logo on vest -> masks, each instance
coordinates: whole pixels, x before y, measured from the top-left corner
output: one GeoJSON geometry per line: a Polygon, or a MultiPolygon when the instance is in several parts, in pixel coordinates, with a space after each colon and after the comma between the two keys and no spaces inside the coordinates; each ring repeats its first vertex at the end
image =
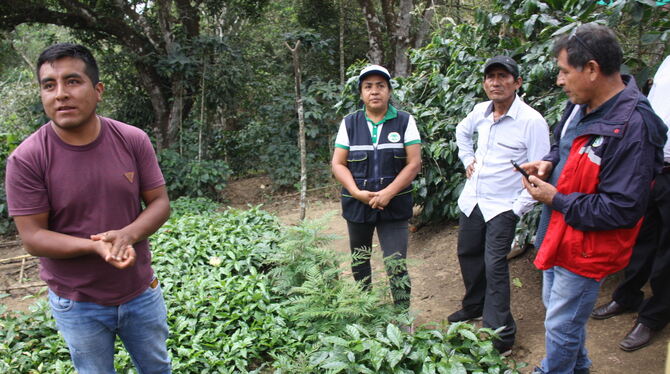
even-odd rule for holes
{"type": "Polygon", "coordinates": [[[399,133],[397,132],[392,132],[388,134],[388,141],[395,143],[399,142],[401,138],[399,133]]]}
{"type": "Polygon", "coordinates": [[[124,175],[129,182],[132,183],[133,183],[134,177],[134,172],[128,172],[124,173],[124,175]]]}
{"type": "Polygon", "coordinates": [[[598,147],[603,144],[604,138],[601,136],[597,136],[599,137],[596,137],[592,144],[592,147],[598,147]]]}

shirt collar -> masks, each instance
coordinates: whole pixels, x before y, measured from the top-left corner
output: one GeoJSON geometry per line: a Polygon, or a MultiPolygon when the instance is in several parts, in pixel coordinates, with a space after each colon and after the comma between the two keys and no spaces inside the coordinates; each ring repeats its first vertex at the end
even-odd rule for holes
{"type": "Polygon", "coordinates": [[[582,112],[582,116],[583,120],[591,121],[602,117],[612,109],[624,90],[621,91],[594,110],[587,114],[586,113],[587,104],[580,105],[580,109],[582,112]]]}
{"type": "MultiPolygon", "coordinates": [[[[376,123],[369,118],[366,113],[366,120],[375,126],[378,126],[384,123],[389,120],[393,119],[397,117],[397,110],[394,106],[389,104],[386,112],[384,117],[380,121],[376,123]]],[[[364,108],[364,114],[365,112],[365,106],[364,108]]]]}
{"type": "MultiPolygon", "coordinates": [[[[518,117],[520,109],[521,109],[521,103],[522,101],[518,95],[515,95],[515,98],[512,104],[505,115],[501,117],[501,119],[508,116],[512,118],[512,119],[516,119],[518,117]]],[[[488,107],[485,112],[485,117],[488,117],[493,111],[493,102],[491,101],[488,107]]]]}

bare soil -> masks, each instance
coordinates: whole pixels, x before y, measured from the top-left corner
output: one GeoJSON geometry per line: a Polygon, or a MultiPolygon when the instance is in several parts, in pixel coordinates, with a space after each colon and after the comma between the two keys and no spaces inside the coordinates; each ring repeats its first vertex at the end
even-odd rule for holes
{"type": "MultiPolygon", "coordinates": [[[[412,285],[412,311],[416,316],[416,325],[441,323],[451,313],[459,309],[464,289],[456,254],[457,226],[451,222],[438,225],[426,226],[410,234],[409,260],[412,285]]],[[[602,321],[590,320],[588,324],[587,346],[593,363],[591,374],[660,374],[664,372],[670,332],[668,328],[656,334],[651,345],[634,352],[624,352],[618,348],[618,343],[635,323],[635,314],[630,313],[602,321]]],[[[511,358],[518,362],[527,362],[528,366],[519,370],[523,373],[529,373],[534,365],[538,365],[544,355],[544,308],[541,302],[541,273],[531,264],[536,252],[529,250],[524,254],[510,261],[510,273],[515,285],[512,285],[512,309],[517,325],[517,335],[511,358]]],[[[272,195],[270,181],[262,176],[232,182],[224,193],[228,205],[238,208],[264,203],[264,209],[274,213],[286,224],[296,224],[299,219],[299,207],[297,194],[272,195]]],[[[336,187],[310,191],[307,209],[307,219],[318,219],[330,216],[326,221],[325,232],[338,236],[328,245],[334,250],[345,254],[349,253],[346,224],[339,214],[340,208],[336,187]]],[[[34,296],[40,288],[21,289],[6,291],[7,287],[19,284],[20,262],[8,263],[0,262],[0,294],[10,294],[0,300],[14,310],[26,310],[35,300],[34,296]]],[[[597,306],[610,300],[611,293],[621,279],[621,274],[615,274],[604,280],[597,306]]],[[[0,260],[25,254],[19,244],[5,245],[0,244],[0,260]]],[[[23,284],[38,282],[36,260],[28,260],[25,266],[23,284]]],[[[376,251],[373,260],[373,278],[381,281],[385,276],[381,263],[381,251],[376,251]]],[[[13,242],[15,238],[7,238],[4,243],[13,242]]]]}
{"type": "Polygon", "coordinates": [[[27,311],[29,306],[35,302],[35,295],[41,294],[40,290],[44,289],[43,282],[39,279],[38,268],[38,260],[35,258],[20,258],[27,254],[22,247],[18,238],[10,237],[5,237],[0,239],[0,303],[5,304],[10,310],[16,310],[27,311]],[[23,266],[23,273],[20,271],[23,266]]]}

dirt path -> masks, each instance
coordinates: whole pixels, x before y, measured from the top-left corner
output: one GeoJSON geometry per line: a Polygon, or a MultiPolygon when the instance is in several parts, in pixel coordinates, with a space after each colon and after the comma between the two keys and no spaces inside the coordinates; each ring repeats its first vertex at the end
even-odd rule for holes
{"type": "MultiPolygon", "coordinates": [[[[452,224],[425,227],[410,235],[410,273],[413,287],[412,300],[412,310],[416,315],[417,324],[440,322],[460,307],[460,301],[464,291],[456,254],[457,228],[452,224]]],[[[592,374],[660,374],[664,372],[667,344],[670,339],[670,328],[666,328],[654,338],[653,344],[636,352],[629,353],[621,351],[617,345],[634,323],[635,314],[627,314],[604,321],[589,320],[587,344],[593,364],[592,374]]],[[[517,323],[518,333],[512,356],[517,362],[526,362],[530,365],[520,371],[527,374],[544,356],[544,309],[541,303],[541,274],[531,263],[534,253],[528,252],[510,262],[511,277],[516,285],[512,286],[512,310],[517,323]]],[[[249,203],[256,204],[262,201],[268,201],[264,208],[278,215],[283,223],[296,224],[299,216],[297,199],[295,195],[274,198],[269,200],[266,194],[268,181],[262,178],[233,182],[227,191],[230,204],[242,209],[249,203]]],[[[348,255],[348,242],[345,222],[339,214],[340,207],[333,189],[314,192],[308,205],[308,219],[317,219],[331,214],[324,232],[339,236],[329,245],[332,249],[348,255]]],[[[34,289],[12,291],[8,297],[0,298],[0,302],[14,309],[24,310],[35,300],[31,296],[34,289]]],[[[17,265],[0,266],[0,287],[17,282],[17,265]]],[[[599,299],[598,304],[607,302],[621,275],[614,275],[605,280],[599,299]]],[[[385,276],[382,268],[380,251],[375,251],[373,258],[374,278],[378,280],[385,276]]],[[[21,255],[23,251],[19,246],[0,247],[0,259],[21,255]]],[[[31,283],[37,279],[37,266],[28,268],[25,275],[31,283]]]]}

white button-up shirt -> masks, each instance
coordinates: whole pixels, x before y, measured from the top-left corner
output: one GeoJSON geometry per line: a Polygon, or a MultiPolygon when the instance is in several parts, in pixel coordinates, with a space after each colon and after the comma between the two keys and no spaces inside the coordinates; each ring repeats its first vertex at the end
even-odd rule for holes
{"type": "Polygon", "coordinates": [[[670,162],[670,105],[668,105],[668,97],[670,97],[670,56],[667,56],[655,74],[653,84],[648,96],[648,99],[652,107],[656,113],[664,122],[669,127],[668,134],[668,139],[664,147],[664,158],[665,162],[670,162]]]}
{"type": "Polygon", "coordinates": [[[549,152],[550,146],[548,126],[542,115],[529,106],[517,96],[507,113],[495,122],[493,118],[493,103],[489,101],[478,104],[456,127],[456,141],[459,148],[459,157],[465,167],[476,161],[473,175],[467,180],[458,201],[459,208],[466,216],[470,215],[475,206],[479,206],[485,220],[488,221],[504,211],[512,210],[519,217],[531,210],[535,202],[522,185],[522,175],[514,170],[510,160],[514,160],[518,164],[539,160],[549,152]],[[477,136],[477,146],[474,150],[475,132],[477,136]]]}

